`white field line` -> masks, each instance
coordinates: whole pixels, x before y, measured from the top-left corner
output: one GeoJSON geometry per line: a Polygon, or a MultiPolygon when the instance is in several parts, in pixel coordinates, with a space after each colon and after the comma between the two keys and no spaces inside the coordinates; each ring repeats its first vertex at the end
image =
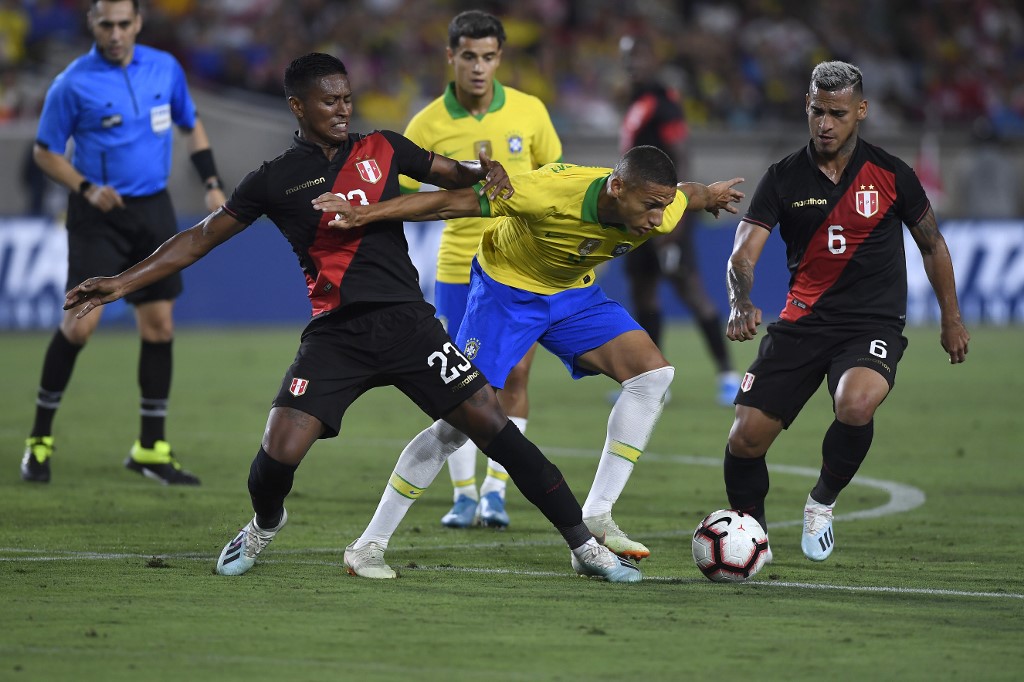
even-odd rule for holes
{"type": "MultiPolygon", "coordinates": [[[[15,556],[0,556],[0,562],[41,562],[75,560],[173,559],[182,560],[211,561],[214,556],[200,553],[149,554],[61,551],[41,552],[37,549],[0,547],[0,554],[11,554],[15,556]]],[[[905,484],[859,476],[852,483],[882,490],[890,496],[888,502],[878,507],[836,515],[838,521],[881,517],[911,510],[924,504],[926,497],[920,489],[905,484]]],[[[1024,599],[1024,594],[983,592],[918,588],[856,586],[766,581],[753,581],[742,586],[753,589],[769,587],[872,593],[885,593],[994,598],[1024,599]]],[[[463,568],[446,566],[419,566],[413,569],[407,567],[399,570],[516,575],[540,577],[565,577],[563,573],[536,571],[519,571],[503,569],[463,568]]],[[[338,548],[312,548],[308,549],[275,551],[274,558],[261,559],[261,563],[308,564],[341,567],[340,562],[309,560],[290,560],[283,557],[322,554],[338,555],[338,548]]],[[[475,548],[487,549],[502,546],[553,546],[562,544],[559,539],[538,541],[505,540],[497,543],[473,543],[430,547],[430,551],[475,548]]],[[[686,455],[663,455],[647,451],[643,456],[645,461],[667,462],[688,465],[721,467],[721,459],[686,455]]],[[[816,479],[820,471],[809,467],[769,464],[771,471],[816,479]]],[[[576,448],[545,447],[545,452],[563,457],[596,458],[595,451],[576,448]]],[[[402,448],[406,443],[394,440],[360,439],[359,444],[402,448]]],[[[663,583],[690,583],[705,582],[699,579],[664,577],[646,577],[645,581],[663,583]]],[[[690,531],[680,530],[647,534],[651,537],[671,537],[689,535],[690,531]]],[[[773,522],[772,527],[800,525],[803,519],[773,522]]],[[[421,546],[416,548],[388,547],[391,553],[425,549],[421,546]]]]}

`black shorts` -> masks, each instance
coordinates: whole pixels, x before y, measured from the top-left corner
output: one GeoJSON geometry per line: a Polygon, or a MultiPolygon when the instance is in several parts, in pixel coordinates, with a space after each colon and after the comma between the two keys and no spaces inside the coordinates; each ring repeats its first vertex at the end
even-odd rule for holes
{"type": "MultiPolygon", "coordinates": [[[[163,191],[147,197],[124,198],[126,207],[105,213],[96,208],[80,195],[72,194],[69,198],[67,221],[68,245],[68,269],[67,290],[91,277],[116,275],[150,255],[165,241],[177,233],[177,222],[168,193],[163,191]]],[[[134,304],[163,300],[173,300],[179,296],[183,289],[181,273],[176,273],[124,297],[127,302],[134,304]]]]}
{"type": "Polygon", "coordinates": [[[865,367],[875,370],[885,378],[891,390],[895,382],[897,366],[908,344],[907,339],[897,330],[890,328],[836,329],[825,327],[800,327],[787,322],[778,322],[768,326],[766,335],[761,342],[757,357],[742,380],[735,404],[757,408],[782,420],[787,429],[827,376],[829,394],[834,396],[843,373],[853,367],[865,367]]]}
{"type": "Polygon", "coordinates": [[[367,390],[379,386],[392,385],[399,389],[433,419],[442,418],[487,383],[486,378],[457,348],[435,316],[435,309],[425,301],[368,306],[356,311],[342,310],[311,321],[303,333],[299,350],[283,381],[273,406],[294,408],[317,418],[326,426],[324,438],[337,436],[347,407],[367,390]]]}
{"type": "Polygon", "coordinates": [[[697,270],[697,260],[692,225],[687,224],[687,219],[683,218],[675,229],[670,233],[653,237],[625,255],[625,271],[630,278],[635,279],[655,275],[680,276],[697,270]]]}

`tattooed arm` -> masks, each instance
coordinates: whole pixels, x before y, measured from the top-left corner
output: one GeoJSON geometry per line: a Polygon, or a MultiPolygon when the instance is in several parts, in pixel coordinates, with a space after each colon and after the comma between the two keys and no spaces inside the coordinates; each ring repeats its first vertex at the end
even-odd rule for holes
{"type": "Polygon", "coordinates": [[[762,323],[762,311],[753,304],[750,298],[753,284],[755,266],[771,233],[765,228],[742,220],[738,226],[734,242],[734,249],[728,260],[727,273],[727,288],[730,306],[730,312],[726,335],[730,340],[741,341],[753,339],[757,333],[756,327],[762,323]]]}

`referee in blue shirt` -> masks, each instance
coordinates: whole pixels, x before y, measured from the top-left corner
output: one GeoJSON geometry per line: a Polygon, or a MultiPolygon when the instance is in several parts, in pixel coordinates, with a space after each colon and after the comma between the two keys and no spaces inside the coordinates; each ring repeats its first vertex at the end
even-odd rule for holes
{"type": "MultiPolygon", "coordinates": [[[[171,169],[172,123],[186,135],[193,164],[205,186],[205,205],[211,213],[224,203],[225,197],[205,131],[196,114],[182,67],[171,54],[135,43],[142,21],[138,0],[92,0],[87,18],[95,43],[90,52],[73,61],[52,83],[45,100],[33,154],[36,163],[51,178],[71,189],[67,214],[68,252],[68,287],[96,274],[115,275],[144,257],[177,232],[177,222],[166,187],[171,169]],[[70,162],[64,154],[69,138],[75,141],[70,162]]],[[[164,484],[199,485],[199,479],[179,466],[165,437],[165,421],[172,374],[173,302],[183,289],[180,275],[174,275],[125,297],[133,305],[141,341],[138,373],[141,396],[141,424],[139,438],[131,448],[125,467],[164,484]]],[[[74,310],[67,311],[46,352],[36,404],[36,416],[20,467],[25,481],[48,482],[54,446],[52,423],[79,353],[98,325],[100,314],[77,319],[74,310]]]]}

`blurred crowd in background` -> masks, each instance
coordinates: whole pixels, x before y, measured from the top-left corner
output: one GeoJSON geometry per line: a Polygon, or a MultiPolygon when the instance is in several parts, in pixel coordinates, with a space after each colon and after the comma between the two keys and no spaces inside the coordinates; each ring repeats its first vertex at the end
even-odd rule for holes
{"type": "MultiPolygon", "coordinates": [[[[928,128],[940,131],[983,124],[988,136],[1024,138],[1024,4],[1018,0],[820,0],[522,0],[465,2],[452,0],[142,0],[145,25],[138,41],[173,52],[185,67],[193,87],[282,97],[282,71],[291,58],[309,51],[331,52],[346,62],[357,97],[358,114],[378,127],[402,129],[413,113],[441,92],[448,78],[444,56],[447,22],[457,12],[475,7],[500,15],[509,35],[499,79],[540,97],[548,105],[556,126],[602,134],[617,131],[626,84],[617,49],[624,34],[653,42],[662,61],[664,79],[684,93],[687,116],[694,129],[751,130],[770,122],[797,123],[810,69],[824,59],[844,59],[862,67],[873,126],[928,128]]],[[[0,0],[0,121],[36,117],[50,79],[71,60],[92,42],[83,21],[89,0],[0,0]]]]}

